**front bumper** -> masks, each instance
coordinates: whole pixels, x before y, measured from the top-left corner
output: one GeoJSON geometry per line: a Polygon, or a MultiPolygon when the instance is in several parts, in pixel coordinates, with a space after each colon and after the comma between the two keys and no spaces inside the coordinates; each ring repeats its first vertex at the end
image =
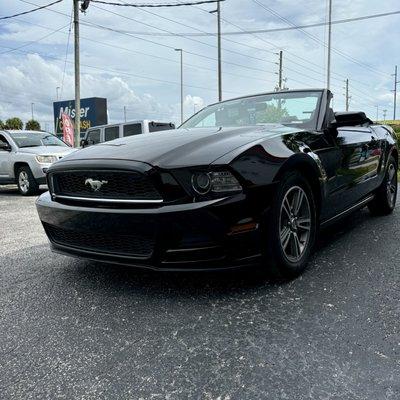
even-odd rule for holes
{"type": "Polygon", "coordinates": [[[50,195],[47,191],[37,201],[37,209],[51,244],[53,251],[76,257],[112,263],[162,270],[210,270],[231,268],[255,264],[260,261],[261,235],[259,227],[260,215],[254,215],[254,207],[250,206],[243,194],[228,198],[195,203],[163,206],[158,208],[132,209],[92,208],[73,206],[59,203],[52,200],[50,195]],[[245,231],[241,226],[249,227],[245,231]]]}

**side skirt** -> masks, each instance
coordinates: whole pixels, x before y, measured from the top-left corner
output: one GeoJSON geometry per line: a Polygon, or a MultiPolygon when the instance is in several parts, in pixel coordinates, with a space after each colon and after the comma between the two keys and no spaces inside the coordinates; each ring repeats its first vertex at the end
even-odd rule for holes
{"type": "Polygon", "coordinates": [[[362,208],[374,199],[375,195],[371,195],[357,203],[349,208],[332,217],[325,221],[321,222],[320,226],[322,227],[326,227],[347,216],[353,212],[361,208],[362,208]]]}

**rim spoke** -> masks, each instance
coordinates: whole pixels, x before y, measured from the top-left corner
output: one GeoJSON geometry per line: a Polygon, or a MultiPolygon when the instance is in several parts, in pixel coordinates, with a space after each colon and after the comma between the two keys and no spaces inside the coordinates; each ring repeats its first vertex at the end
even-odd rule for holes
{"type": "Polygon", "coordinates": [[[301,252],[300,242],[297,234],[295,233],[293,233],[293,241],[292,239],[294,254],[297,259],[300,256],[301,252]]]}
{"type": "Polygon", "coordinates": [[[299,218],[297,221],[297,227],[303,230],[309,231],[311,227],[311,220],[308,218],[299,218]]]}
{"type": "Polygon", "coordinates": [[[300,209],[302,205],[304,196],[304,192],[301,190],[297,190],[297,191],[293,199],[293,203],[292,208],[294,215],[297,216],[300,209]]]}
{"type": "Polygon", "coordinates": [[[285,250],[290,240],[291,232],[289,228],[287,227],[286,227],[282,230],[281,235],[281,241],[283,249],[285,250]]]}
{"type": "Polygon", "coordinates": [[[389,180],[392,181],[394,177],[395,173],[395,169],[393,165],[390,165],[389,170],[389,180]]]}
{"type": "Polygon", "coordinates": [[[286,213],[289,218],[291,214],[291,207],[289,202],[286,196],[283,203],[283,208],[286,213]]]}

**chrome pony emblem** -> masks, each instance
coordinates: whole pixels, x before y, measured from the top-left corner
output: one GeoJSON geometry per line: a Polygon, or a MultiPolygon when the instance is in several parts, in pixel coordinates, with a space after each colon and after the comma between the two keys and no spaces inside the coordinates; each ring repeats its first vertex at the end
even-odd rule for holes
{"type": "Polygon", "coordinates": [[[91,178],[87,178],[89,179],[86,179],[85,184],[86,186],[90,186],[92,190],[96,192],[100,190],[102,187],[104,185],[108,183],[108,181],[105,181],[95,180],[91,178]]]}

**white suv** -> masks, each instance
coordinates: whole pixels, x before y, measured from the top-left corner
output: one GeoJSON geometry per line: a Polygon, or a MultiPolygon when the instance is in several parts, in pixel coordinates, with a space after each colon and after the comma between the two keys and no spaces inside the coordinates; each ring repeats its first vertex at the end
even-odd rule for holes
{"type": "Polygon", "coordinates": [[[124,137],[150,133],[159,131],[175,129],[175,125],[170,122],[159,122],[148,120],[137,120],[123,123],[98,126],[88,129],[84,138],[81,142],[81,147],[86,147],[95,144],[109,141],[124,137]]]}
{"type": "Polygon", "coordinates": [[[35,131],[9,130],[0,131],[0,184],[11,184],[16,183],[21,194],[25,196],[37,194],[40,184],[46,184],[46,173],[51,164],[75,150],[51,133],[35,131]]]}

